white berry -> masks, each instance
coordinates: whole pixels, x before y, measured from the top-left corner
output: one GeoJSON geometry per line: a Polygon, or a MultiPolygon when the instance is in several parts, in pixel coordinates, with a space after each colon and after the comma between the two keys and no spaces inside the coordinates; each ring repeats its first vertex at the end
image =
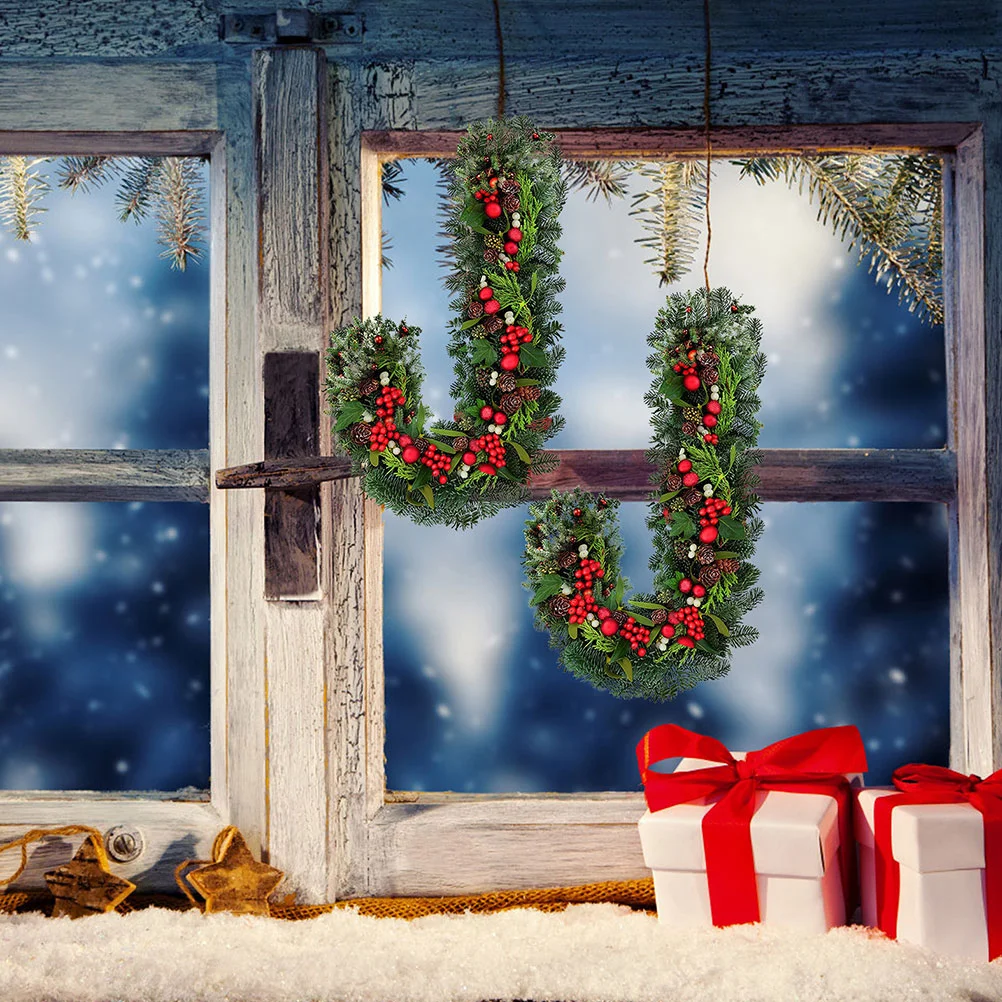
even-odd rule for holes
{"type": "Polygon", "coordinates": [[[374,419],[374,415],[370,412],[364,411],[362,415],[362,421],[366,423],[371,423],[374,419]]]}
{"type": "Polygon", "coordinates": [[[469,475],[468,469],[464,469],[459,472],[459,477],[462,479],[466,479],[469,475]]]}
{"type": "Polygon", "coordinates": [[[696,598],[691,600],[694,607],[698,608],[702,603],[702,598],[696,598]]]}
{"type": "Polygon", "coordinates": [[[485,275],[482,275],[480,279],[480,286],[482,287],[486,287],[487,285],[487,279],[485,275]]]}
{"type": "Polygon", "coordinates": [[[711,393],[715,392],[719,392],[719,385],[717,384],[712,384],[710,388],[711,393]]]}
{"type": "Polygon", "coordinates": [[[569,584],[565,583],[561,587],[561,592],[565,595],[569,595],[573,593],[573,588],[569,584]]]}
{"type": "Polygon", "coordinates": [[[394,445],[391,450],[394,455],[399,455],[401,451],[401,450],[398,446],[394,445]]]}
{"type": "Polygon", "coordinates": [[[696,600],[692,597],[688,597],[686,600],[686,604],[688,605],[692,605],[694,604],[696,600]]]}
{"type": "Polygon", "coordinates": [[[587,545],[583,544],[579,546],[578,552],[580,557],[587,557],[589,551],[587,545]]]}

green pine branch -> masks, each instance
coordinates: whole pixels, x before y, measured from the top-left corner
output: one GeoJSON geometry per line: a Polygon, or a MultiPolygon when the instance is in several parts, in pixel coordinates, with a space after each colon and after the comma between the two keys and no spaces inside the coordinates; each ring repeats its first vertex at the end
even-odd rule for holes
{"type": "Polygon", "coordinates": [[[564,161],[562,173],[569,190],[584,190],[588,201],[596,201],[600,196],[610,204],[614,198],[622,198],[627,194],[629,178],[638,165],[628,161],[569,161],[564,161]]]}

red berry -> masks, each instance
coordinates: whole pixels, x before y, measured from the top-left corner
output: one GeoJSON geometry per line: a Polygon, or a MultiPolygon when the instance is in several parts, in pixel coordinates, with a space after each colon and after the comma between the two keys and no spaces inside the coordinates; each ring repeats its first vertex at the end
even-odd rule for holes
{"type": "Polygon", "coordinates": [[[688,375],[683,380],[683,385],[686,391],[691,391],[698,390],[701,384],[698,376],[692,375],[688,375]]]}
{"type": "Polygon", "coordinates": [[[518,244],[513,241],[509,241],[504,244],[504,251],[507,255],[512,256],[516,255],[518,252],[518,244]]]}
{"type": "Polygon", "coordinates": [[[402,458],[406,463],[411,464],[417,462],[420,457],[420,453],[416,447],[412,445],[407,445],[402,451],[402,458]]]}
{"type": "Polygon", "coordinates": [[[705,587],[699,584],[693,585],[692,595],[697,598],[703,597],[706,593],[705,587]]]}
{"type": "Polygon", "coordinates": [[[398,442],[401,447],[404,447],[412,444],[412,438],[405,434],[399,436],[398,442]]]}
{"type": "Polygon", "coordinates": [[[485,301],[491,299],[493,295],[493,290],[489,287],[484,287],[479,290],[479,296],[480,300],[485,301]]]}
{"type": "Polygon", "coordinates": [[[618,632],[618,625],[614,619],[610,618],[607,618],[602,621],[600,629],[603,634],[608,637],[612,636],[618,632]]]}
{"type": "Polygon", "coordinates": [[[507,417],[504,413],[500,412],[495,412],[493,416],[494,423],[497,425],[502,425],[506,423],[507,417]]]}
{"type": "Polygon", "coordinates": [[[677,468],[678,472],[683,473],[688,473],[692,468],[692,463],[688,459],[684,459],[677,464],[677,468]]]}
{"type": "Polygon", "coordinates": [[[709,428],[713,428],[717,423],[717,417],[710,413],[703,416],[703,423],[705,427],[709,428]]]}
{"type": "Polygon", "coordinates": [[[711,414],[717,415],[721,413],[721,403],[717,400],[709,400],[706,405],[706,410],[711,414]]]}
{"type": "Polygon", "coordinates": [[[513,353],[509,353],[503,355],[500,361],[500,368],[505,371],[511,371],[518,367],[519,361],[519,356],[513,353]]]}
{"type": "Polygon", "coordinates": [[[700,541],[704,543],[711,543],[717,538],[718,534],[717,528],[711,525],[700,530],[699,537],[700,541]]]}
{"type": "Polygon", "coordinates": [[[495,202],[490,202],[485,207],[485,213],[488,218],[495,219],[499,217],[502,211],[500,205],[495,202]]]}
{"type": "Polygon", "coordinates": [[[476,462],[476,455],[472,452],[465,452],[462,457],[462,462],[468,466],[473,466],[476,462]]]}
{"type": "Polygon", "coordinates": [[[683,483],[685,487],[694,487],[699,481],[699,476],[694,472],[688,472],[683,477],[683,483]]]}
{"type": "Polygon", "coordinates": [[[664,625],[661,629],[662,635],[667,638],[672,638],[674,634],[674,626],[670,625],[664,625]]]}
{"type": "Polygon", "coordinates": [[[480,411],[480,416],[482,420],[489,421],[492,417],[494,412],[492,407],[489,405],[484,405],[480,411]]]}
{"type": "Polygon", "coordinates": [[[689,578],[684,578],[679,581],[678,587],[679,591],[685,594],[691,591],[693,587],[693,583],[689,578]]]}
{"type": "Polygon", "coordinates": [[[508,231],[507,236],[508,240],[518,243],[523,239],[523,235],[521,230],[513,227],[508,231]]]}
{"type": "Polygon", "coordinates": [[[493,299],[488,299],[484,304],[484,310],[485,314],[492,315],[497,312],[500,308],[499,302],[493,299]]]}
{"type": "Polygon", "coordinates": [[[608,620],[610,616],[610,612],[607,608],[601,607],[603,608],[599,608],[596,614],[598,618],[602,621],[608,620]]]}
{"type": "Polygon", "coordinates": [[[672,512],[669,508],[665,507],[663,510],[663,516],[666,521],[670,521],[672,516],[672,512]]]}

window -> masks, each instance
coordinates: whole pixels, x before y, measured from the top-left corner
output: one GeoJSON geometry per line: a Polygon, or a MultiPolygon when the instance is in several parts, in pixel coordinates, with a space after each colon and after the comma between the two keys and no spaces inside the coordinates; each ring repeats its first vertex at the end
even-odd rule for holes
{"type": "MultiPolygon", "coordinates": [[[[642,810],[641,794],[471,795],[413,792],[387,793],[385,806],[374,813],[371,835],[380,864],[371,874],[370,893],[450,893],[477,887],[510,885],[513,873],[526,886],[639,875],[642,870],[628,850],[632,824],[642,810]],[[582,849],[572,862],[546,847],[563,845],[571,837],[582,849]],[[439,859],[434,845],[447,838],[451,848],[448,860],[439,859]]],[[[951,652],[952,760],[967,767],[987,750],[990,721],[963,695],[988,681],[986,607],[976,583],[985,554],[967,471],[983,469],[975,415],[973,425],[952,420],[936,442],[936,436],[917,449],[855,448],[763,451],[760,493],[766,501],[893,501],[899,517],[929,519],[939,502],[946,505],[951,543],[951,620],[954,639],[951,652]],[[954,471],[958,462],[962,471],[958,487],[954,487],[954,471]]],[[[448,156],[459,134],[373,133],[364,145],[367,217],[363,220],[364,300],[367,314],[377,312],[379,288],[378,164],[381,159],[403,156],[448,156]]],[[[958,307],[957,289],[969,281],[977,288],[977,249],[950,241],[946,262],[948,414],[954,414],[958,371],[980,386],[984,365],[976,334],[964,336],[978,321],[958,307]]],[[[978,218],[978,202],[968,201],[967,172],[976,170],[979,136],[960,126],[938,135],[902,126],[899,142],[910,147],[962,147],[946,157],[947,233],[969,212],[978,218]]],[[[574,455],[583,485],[625,498],[642,498],[647,490],[646,473],[638,456],[628,482],[609,483],[600,471],[608,464],[574,455]]],[[[566,156],[637,155],[628,133],[564,133],[561,138],[566,156]]],[[[841,129],[839,139],[789,129],[775,149],[858,147],[865,130],[854,141],[841,129]]],[[[656,138],[644,133],[644,153],[700,152],[701,137],[676,133],[656,138]]],[[[760,135],[752,145],[737,131],[715,141],[716,155],[771,149],[760,135]]],[[[865,511],[850,515],[858,506],[845,506],[852,532],[867,531],[865,511]]],[[[367,783],[380,786],[383,776],[377,764],[367,783]]],[[[741,289],[744,298],[754,303],[754,293],[741,289]]]]}

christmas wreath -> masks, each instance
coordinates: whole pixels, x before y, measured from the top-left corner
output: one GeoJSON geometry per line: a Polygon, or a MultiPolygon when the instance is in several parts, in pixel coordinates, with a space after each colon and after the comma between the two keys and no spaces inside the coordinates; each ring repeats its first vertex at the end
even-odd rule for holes
{"type": "Polygon", "coordinates": [[[759,426],[757,388],[764,373],[760,323],[724,289],[670,296],[648,341],[654,352],[647,361],[655,379],[645,399],[653,411],[653,441],[648,457],[656,469],[647,525],[653,535],[654,593],[627,598],[628,581],[620,574],[621,540],[617,525],[618,502],[579,491],[553,492],[548,500],[530,507],[524,563],[537,628],[547,632],[566,670],[618,696],[664,700],[728,671],[731,648],[754,642],[757,632],[739,620],[761,600],[757,570],[749,561],[762,530],[752,470],[759,426]]]}
{"type": "Polygon", "coordinates": [[[566,194],[553,134],[538,132],[529,120],[521,117],[473,124],[457,149],[449,195],[450,210],[445,224],[456,266],[446,283],[456,295],[449,353],[456,361],[452,393],[458,398],[453,420],[429,424],[429,411],[420,401],[419,328],[380,317],[355,321],[332,333],[326,385],[337,443],[351,455],[367,495],[416,521],[465,527],[526,500],[529,474],[552,468],[556,461],[540,448],[560,427],[557,395],[551,390],[562,355],[556,296],[564,284],[557,275],[559,226],[557,220],[566,194]]]}

